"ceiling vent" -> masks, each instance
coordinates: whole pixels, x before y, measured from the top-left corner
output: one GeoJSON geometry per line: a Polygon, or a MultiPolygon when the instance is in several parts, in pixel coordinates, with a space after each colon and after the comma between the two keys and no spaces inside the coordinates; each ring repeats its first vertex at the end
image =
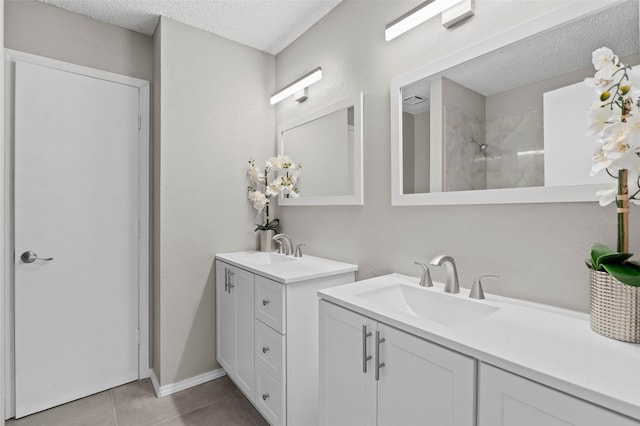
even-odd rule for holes
{"type": "Polygon", "coordinates": [[[403,99],[403,103],[407,105],[413,105],[421,103],[426,101],[428,99],[425,97],[420,96],[416,95],[414,95],[403,99]]]}

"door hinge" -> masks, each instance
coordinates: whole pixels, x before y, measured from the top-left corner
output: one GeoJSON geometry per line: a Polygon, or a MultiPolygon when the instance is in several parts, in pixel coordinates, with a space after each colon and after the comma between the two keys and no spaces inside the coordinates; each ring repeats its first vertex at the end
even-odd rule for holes
{"type": "Polygon", "coordinates": [[[141,332],[142,331],[138,330],[136,332],[136,342],[139,346],[141,342],[141,332]]]}
{"type": "Polygon", "coordinates": [[[138,114],[138,128],[140,131],[141,127],[141,114],[138,114]]]}

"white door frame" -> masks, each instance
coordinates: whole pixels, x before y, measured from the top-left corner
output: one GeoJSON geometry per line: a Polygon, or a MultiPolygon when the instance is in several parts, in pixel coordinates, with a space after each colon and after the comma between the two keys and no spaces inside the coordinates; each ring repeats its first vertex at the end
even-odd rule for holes
{"type": "Polygon", "coordinates": [[[150,377],[149,364],[149,245],[149,120],[150,111],[149,98],[150,89],[148,81],[99,70],[5,48],[5,156],[4,160],[5,188],[4,211],[5,217],[5,261],[7,266],[5,270],[5,311],[4,318],[5,370],[5,418],[15,417],[15,355],[14,254],[14,152],[13,106],[14,102],[15,62],[24,62],[134,87],[138,89],[140,130],[139,135],[139,218],[139,265],[138,282],[139,292],[138,322],[140,337],[138,364],[138,375],[140,379],[150,377]]]}

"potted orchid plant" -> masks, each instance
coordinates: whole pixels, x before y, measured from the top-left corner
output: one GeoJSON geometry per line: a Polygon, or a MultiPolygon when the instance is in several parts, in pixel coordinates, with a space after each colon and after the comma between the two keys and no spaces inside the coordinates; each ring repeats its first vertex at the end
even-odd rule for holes
{"type": "Polygon", "coordinates": [[[288,197],[295,198],[299,196],[297,184],[302,166],[293,162],[288,156],[279,155],[275,157],[270,157],[266,162],[264,168],[260,168],[255,164],[255,160],[249,160],[249,168],[248,173],[250,184],[247,188],[248,198],[259,214],[264,214],[265,222],[256,224],[255,231],[260,233],[260,251],[273,251],[272,238],[277,232],[279,224],[279,219],[275,218],[271,220],[269,208],[271,198],[283,194],[288,197]],[[274,177],[270,179],[271,173],[275,173],[274,177]]]}
{"type": "Polygon", "coordinates": [[[640,108],[638,96],[630,77],[631,67],[624,65],[610,49],[604,47],[593,51],[592,61],[596,71],[594,77],[585,79],[585,83],[596,90],[597,99],[589,109],[587,135],[595,137],[598,145],[594,157],[591,175],[607,172],[616,182],[610,189],[598,191],[596,195],[601,206],[615,202],[617,206],[617,250],[613,250],[603,244],[592,244],[587,263],[591,278],[591,328],[598,333],[620,340],[640,342],[640,328],[637,316],[640,309],[640,262],[628,260],[634,255],[628,253],[628,228],[629,202],[636,202],[640,194],[640,108]],[[634,190],[630,194],[629,187],[630,181],[634,190]],[[637,325],[630,329],[629,324],[637,325]]]}

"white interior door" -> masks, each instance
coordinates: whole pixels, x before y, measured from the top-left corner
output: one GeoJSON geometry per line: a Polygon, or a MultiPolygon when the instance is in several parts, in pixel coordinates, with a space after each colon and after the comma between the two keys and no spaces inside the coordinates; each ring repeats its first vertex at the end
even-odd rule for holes
{"type": "Polygon", "coordinates": [[[138,379],[138,293],[139,255],[138,238],[139,178],[139,92],[135,87],[28,63],[16,62],[14,120],[15,146],[14,234],[15,238],[15,378],[16,418],[138,379]],[[31,250],[44,259],[26,263],[20,255],[31,250]]]}

